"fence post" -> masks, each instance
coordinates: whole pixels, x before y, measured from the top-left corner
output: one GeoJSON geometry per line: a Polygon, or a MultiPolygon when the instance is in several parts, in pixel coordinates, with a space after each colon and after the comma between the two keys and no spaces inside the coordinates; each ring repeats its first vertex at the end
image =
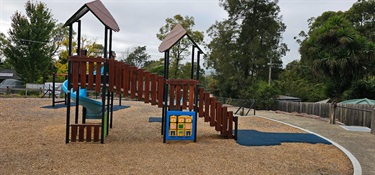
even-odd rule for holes
{"type": "Polygon", "coordinates": [[[334,103],[331,103],[329,110],[330,124],[335,124],[335,119],[336,121],[335,116],[335,112],[334,112],[337,106],[336,107],[336,102],[332,102],[334,103]]]}
{"type": "Polygon", "coordinates": [[[371,133],[374,134],[375,134],[375,108],[374,108],[371,113],[371,133]]]}

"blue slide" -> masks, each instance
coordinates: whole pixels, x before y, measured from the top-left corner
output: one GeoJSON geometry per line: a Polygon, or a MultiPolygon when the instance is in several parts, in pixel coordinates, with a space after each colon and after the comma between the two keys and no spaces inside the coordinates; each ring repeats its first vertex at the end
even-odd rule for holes
{"type": "MultiPolygon", "coordinates": [[[[101,119],[102,117],[102,102],[92,99],[87,97],[87,91],[88,90],[79,88],[79,105],[81,105],[87,109],[87,112],[86,119],[101,119]]],[[[62,90],[67,94],[68,90],[68,82],[67,80],[63,82],[62,86],[62,90]]],[[[71,90],[71,99],[74,101],[76,101],[76,92],[73,92],[73,90],[71,90]]]]}

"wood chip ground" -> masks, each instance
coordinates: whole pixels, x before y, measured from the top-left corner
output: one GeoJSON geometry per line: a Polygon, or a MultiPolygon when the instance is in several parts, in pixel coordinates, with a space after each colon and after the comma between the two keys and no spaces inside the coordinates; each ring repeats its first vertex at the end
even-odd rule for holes
{"type": "MultiPolygon", "coordinates": [[[[169,141],[163,145],[160,131],[160,123],[152,123],[148,122],[149,117],[161,117],[161,109],[142,102],[123,101],[122,104],[131,107],[115,111],[113,127],[105,141],[105,144],[91,143],[73,143],[65,144],[65,133],[66,107],[51,108],[51,99],[23,98],[0,98],[0,174],[182,174],[257,174],[261,175],[280,174],[353,174],[353,168],[348,158],[338,149],[334,145],[298,143],[283,143],[277,146],[241,146],[233,140],[221,138],[217,132],[200,118],[198,122],[198,139],[196,143],[189,141],[169,141]]],[[[244,117],[239,120],[239,129],[251,129],[264,132],[298,133],[303,132],[295,128],[257,117],[244,117]]],[[[72,117],[76,108],[72,107],[72,117]]]]}

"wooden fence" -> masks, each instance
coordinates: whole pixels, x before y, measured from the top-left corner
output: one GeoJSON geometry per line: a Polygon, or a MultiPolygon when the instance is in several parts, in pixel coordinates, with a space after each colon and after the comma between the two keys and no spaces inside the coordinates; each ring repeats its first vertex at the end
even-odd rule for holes
{"type": "MultiPolygon", "coordinates": [[[[375,105],[350,104],[337,104],[337,108],[335,110],[335,118],[346,125],[353,126],[362,126],[371,127],[371,113],[375,106],[375,105]]],[[[292,102],[278,101],[276,109],[277,110],[288,112],[307,113],[305,114],[315,115],[319,116],[323,118],[329,118],[329,113],[330,103],[320,103],[298,102],[292,102]]]]}
{"type": "Polygon", "coordinates": [[[70,125],[71,129],[71,142],[76,142],[77,140],[80,142],[98,142],[100,137],[100,130],[101,124],[72,124],[70,125]],[[78,140],[77,138],[78,136],[78,140]]]}

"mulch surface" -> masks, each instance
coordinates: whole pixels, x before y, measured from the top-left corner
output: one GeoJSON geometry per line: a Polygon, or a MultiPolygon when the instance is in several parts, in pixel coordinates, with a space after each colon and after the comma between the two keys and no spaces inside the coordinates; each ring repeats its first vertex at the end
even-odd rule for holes
{"type": "MultiPolygon", "coordinates": [[[[66,108],[62,106],[51,108],[51,99],[23,98],[0,98],[0,131],[2,135],[0,143],[0,174],[165,174],[291,174],[353,174],[353,168],[348,158],[337,148],[331,144],[319,143],[315,144],[309,143],[281,142],[277,145],[259,146],[242,146],[234,140],[221,138],[216,131],[200,118],[198,122],[197,142],[187,141],[169,141],[164,145],[160,131],[160,122],[149,122],[149,117],[161,117],[161,109],[142,102],[126,101],[121,102],[128,107],[120,107],[114,113],[114,120],[113,127],[105,140],[105,144],[93,143],[73,143],[65,144],[65,132],[66,108]]],[[[261,118],[255,117],[240,117],[239,122],[239,130],[250,130],[265,133],[285,133],[304,134],[304,132],[295,128],[261,118]]],[[[75,107],[71,107],[71,121],[74,121],[74,115],[75,107]]]]}

